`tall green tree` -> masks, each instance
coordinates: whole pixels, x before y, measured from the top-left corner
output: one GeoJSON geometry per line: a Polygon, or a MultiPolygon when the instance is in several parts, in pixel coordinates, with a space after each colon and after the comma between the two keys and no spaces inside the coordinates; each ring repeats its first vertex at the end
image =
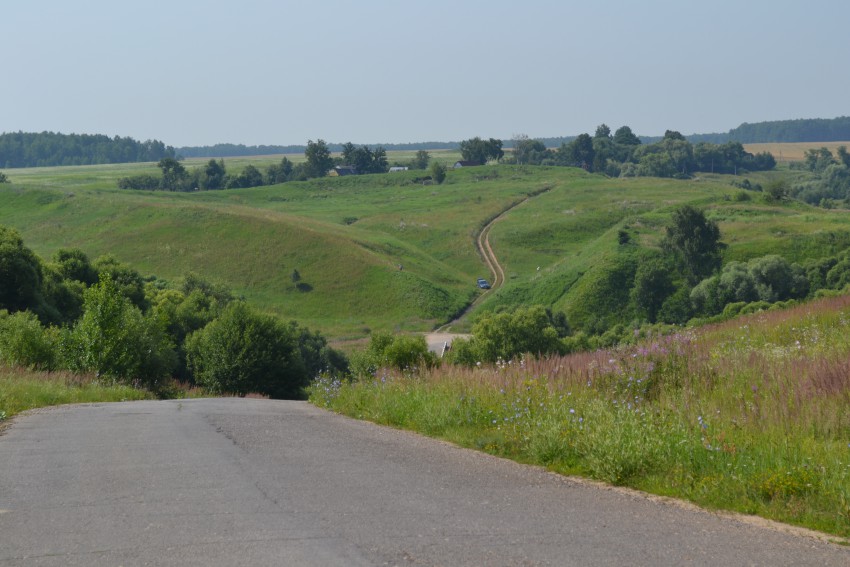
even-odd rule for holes
{"type": "Polygon", "coordinates": [[[293,162],[284,156],[279,164],[273,164],[269,166],[266,172],[266,184],[271,185],[282,183],[289,181],[292,177],[294,166],[293,162]]]}
{"type": "Polygon", "coordinates": [[[19,233],[15,229],[0,226],[0,309],[6,309],[11,312],[29,309],[38,310],[43,303],[42,294],[43,269],[40,260],[33,251],[25,246],[19,233]]]}
{"type": "Polygon", "coordinates": [[[428,168],[429,162],[431,158],[430,154],[425,150],[418,150],[415,155],[411,163],[411,168],[413,169],[424,170],[428,168]]]}
{"type": "Polygon", "coordinates": [[[681,267],[684,274],[692,285],[715,272],[719,269],[722,261],[721,252],[725,245],[720,241],[721,235],[718,225],[706,217],[703,211],[690,205],[683,205],[673,212],[671,224],[666,228],[666,235],[662,243],[662,248],[673,255],[681,267]]]}
{"type": "Polygon", "coordinates": [[[631,298],[638,310],[644,314],[650,323],[656,322],[658,314],[665,301],[675,289],[671,275],[670,267],[662,258],[647,258],[639,264],[635,274],[634,285],[631,291],[631,298]]]}
{"type": "Polygon", "coordinates": [[[158,166],[162,172],[162,176],[160,184],[162,189],[172,191],[182,191],[187,189],[186,183],[190,177],[184,166],[174,158],[168,157],[159,161],[158,166]]]}
{"type": "Polygon", "coordinates": [[[306,164],[305,166],[308,177],[324,177],[333,166],[334,162],[329,149],[325,141],[319,138],[316,142],[309,140],[305,150],[306,164]]]}
{"type": "Polygon", "coordinates": [[[502,147],[502,140],[491,138],[488,140],[484,140],[479,137],[461,141],[459,147],[463,160],[477,162],[485,165],[489,160],[499,161],[503,158],[504,154],[502,147]]]}
{"type": "Polygon", "coordinates": [[[87,255],[81,249],[63,249],[58,250],[54,256],[54,261],[59,272],[64,279],[81,282],[88,286],[98,282],[98,272],[91,263],[87,255]]]}
{"type": "Polygon", "coordinates": [[[641,145],[641,140],[634,134],[629,126],[622,126],[615,131],[613,139],[614,143],[622,145],[633,146],[641,145]]]}
{"type": "Polygon", "coordinates": [[[611,130],[607,125],[603,123],[598,126],[594,134],[594,138],[600,138],[611,139],[611,130]]]}
{"type": "Polygon", "coordinates": [[[592,137],[585,133],[579,135],[572,141],[568,143],[562,144],[557,153],[558,162],[568,166],[583,167],[587,169],[591,169],[593,165],[595,154],[592,137]]]}
{"type": "Polygon", "coordinates": [[[62,338],[62,352],[68,366],[72,371],[91,372],[118,380],[138,380],[149,386],[154,386],[169,375],[176,363],[176,354],[162,324],[158,319],[145,316],[125,298],[109,274],[102,273],[99,283],[86,290],[83,315],[72,330],[62,338]]]}
{"type": "Polygon", "coordinates": [[[212,190],[224,188],[226,180],[226,168],[223,159],[217,160],[211,159],[203,169],[202,175],[199,184],[199,189],[212,190]]]}

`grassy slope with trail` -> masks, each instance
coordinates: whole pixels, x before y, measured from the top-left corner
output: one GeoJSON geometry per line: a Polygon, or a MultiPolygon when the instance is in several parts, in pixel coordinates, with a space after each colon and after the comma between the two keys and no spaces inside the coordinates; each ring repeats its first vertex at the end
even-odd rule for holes
{"type": "Polygon", "coordinates": [[[473,173],[465,172],[452,176],[457,182],[431,187],[412,182],[419,172],[318,180],[251,189],[185,194],[125,191],[108,188],[109,182],[127,173],[125,168],[100,166],[81,170],[56,167],[56,179],[44,170],[19,171],[12,185],[0,188],[0,223],[19,229],[29,247],[48,258],[60,247],[78,247],[93,257],[109,252],[143,271],[169,280],[191,271],[225,283],[260,307],[338,337],[361,336],[373,328],[427,329],[448,319],[474,297],[479,262],[472,237],[482,220],[522,196],[531,184],[514,182],[510,177],[477,184],[473,173]],[[290,279],[293,269],[301,274],[300,289],[290,279]]]}
{"type": "MultiPolygon", "coordinates": [[[[674,207],[687,202],[706,208],[710,218],[719,222],[729,260],[779,253],[794,261],[829,255],[850,245],[850,224],[845,211],[819,209],[796,203],[766,203],[760,193],[750,192],[751,201],[737,202],[731,176],[702,175],[697,180],[611,179],[571,168],[494,166],[450,171],[446,184],[425,186],[413,181],[421,172],[323,179],[267,187],[183,194],[116,190],[117,178],[157,169],[154,164],[15,170],[11,185],[0,186],[0,224],[18,228],[28,246],[47,259],[60,247],[77,247],[93,257],[109,252],[146,273],[171,280],[191,271],[225,284],[262,309],[297,320],[336,339],[357,339],[373,329],[426,331],[446,322],[480,294],[474,283],[486,270],[473,241],[487,221],[528,195],[550,188],[500,219],[490,233],[490,242],[506,272],[506,284],[480,302],[484,312],[504,306],[539,303],[565,311],[573,322],[582,323],[601,307],[616,317],[617,294],[599,306],[599,286],[610,285],[612,266],[634,261],[639,247],[617,245],[617,231],[625,228],[640,246],[655,246],[674,207]],[[301,274],[300,291],[289,276],[295,269],[301,274]]],[[[756,183],[775,176],[799,175],[788,170],[749,176],[756,183]]]]}

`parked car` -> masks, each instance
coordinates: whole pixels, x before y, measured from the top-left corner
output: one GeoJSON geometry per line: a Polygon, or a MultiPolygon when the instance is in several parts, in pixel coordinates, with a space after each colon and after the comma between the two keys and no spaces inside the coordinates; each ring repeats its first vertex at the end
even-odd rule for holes
{"type": "Polygon", "coordinates": [[[487,280],[483,279],[484,278],[480,278],[477,280],[477,284],[480,289],[490,289],[490,285],[487,280]]]}

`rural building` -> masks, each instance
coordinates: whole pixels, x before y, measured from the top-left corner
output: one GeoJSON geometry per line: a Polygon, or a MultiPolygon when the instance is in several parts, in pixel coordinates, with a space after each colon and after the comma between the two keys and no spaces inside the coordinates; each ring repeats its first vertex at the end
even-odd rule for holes
{"type": "Polygon", "coordinates": [[[389,168],[389,172],[397,172],[408,171],[409,168],[405,166],[394,166],[389,168]]]}
{"type": "Polygon", "coordinates": [[[468,161],[460,160],[462,161],[457,161],[453,166],[454,169],[465,167],[470,167],[479,166],[483,164],[477,161],[468,161]]]}
{"type": "Polygon", "coordinates": [[[338,176],[357,175],[357,171],[356,167],[348,165],[341,165],[335,167],[326,174],[331,177],[338,176]]]}

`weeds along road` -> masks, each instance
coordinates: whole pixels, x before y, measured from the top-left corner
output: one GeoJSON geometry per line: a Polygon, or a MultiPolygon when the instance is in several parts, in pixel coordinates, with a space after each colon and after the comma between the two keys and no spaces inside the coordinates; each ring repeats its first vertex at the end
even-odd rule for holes
{"type": "Polygon", "coordinates": [[[574,482],[542,471],[406,433],[337,416],[304,403],[249,399],[202,399],[58,407],[17,418],[0,438],[0,565],[222,565],[352,566],[361,565],[763,565],[850,565],[850,549],[616,491],[574,482]]]}

